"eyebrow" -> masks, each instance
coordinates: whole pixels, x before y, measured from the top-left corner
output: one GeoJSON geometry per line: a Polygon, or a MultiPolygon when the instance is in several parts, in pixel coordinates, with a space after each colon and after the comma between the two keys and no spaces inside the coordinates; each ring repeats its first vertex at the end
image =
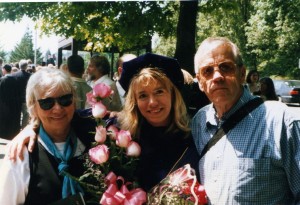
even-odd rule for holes
{"type": "MultiPolygon", "coordinates": [[[[158,90],[163,89],[167,90],[167,88],[163,86],[160,86],[152,90],[154,91],[158,90]]],[[[147,91],[143,90],[139,92],[136,93],[138,94],[146,92],[147,91]]]]}

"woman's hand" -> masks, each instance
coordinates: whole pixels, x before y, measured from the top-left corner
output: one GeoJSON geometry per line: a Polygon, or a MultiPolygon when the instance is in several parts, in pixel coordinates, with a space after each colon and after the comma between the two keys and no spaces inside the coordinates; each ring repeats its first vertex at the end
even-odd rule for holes
{"type": "Polygon", "coordinates": [[[9,160],[16,161],[17,157],[19,157],[22,161],[24,158],[22,150],[28,143],[28,151],[31,152],[33,151],[34,146],[37,135],[35,132],[34,128],[32,125],[28,125],[15,137],[14,137],[12,141],[7,145],[8,147],[9,160]]]}

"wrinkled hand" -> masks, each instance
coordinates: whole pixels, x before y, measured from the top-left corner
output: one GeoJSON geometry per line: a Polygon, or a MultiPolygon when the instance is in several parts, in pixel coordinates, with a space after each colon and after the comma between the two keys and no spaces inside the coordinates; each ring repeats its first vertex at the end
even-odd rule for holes
{"type": "Polygon", "coordinates": [[[32,125],[28,125],[15,137],[14,137],[12,141],[7,145],[8,147],[8,148],[9,159],[15,162],[18,156],[22,161],[24,158],[22,150],[28,143],[28,151],[31,152],[32,152],[34,147],[35,141],[37,137],[37,134],[36,134],[32,125]]]}

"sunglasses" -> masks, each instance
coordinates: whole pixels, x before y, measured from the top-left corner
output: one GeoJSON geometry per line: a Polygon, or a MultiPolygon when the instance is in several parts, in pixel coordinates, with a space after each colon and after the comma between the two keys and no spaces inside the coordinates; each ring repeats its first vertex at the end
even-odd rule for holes
{"type": "Polygon", "coordinates": [[[38,100],[39,105],[41,109],[46,110],[50,110],[55,105],[55,101],[56,102],[60,105],[64,107],[70,106],[72,104],[73,100],[73,94],[68,94],[55,98],[51,98],[51,97],[43,99],[38,100]]]}
{"type": "Polygon", "coordinates": [[[211,78],[213,75],[215,71],[215,67],[217,67],[220,73],[224,75],[230,75],[234,73],[235,73],[236,69],[236,64],[235,64],[232,62],[223,62],[215,66],[213,65],[203,66],[205,67],[200,68],[201,75],[206,78],[211,78]]]}

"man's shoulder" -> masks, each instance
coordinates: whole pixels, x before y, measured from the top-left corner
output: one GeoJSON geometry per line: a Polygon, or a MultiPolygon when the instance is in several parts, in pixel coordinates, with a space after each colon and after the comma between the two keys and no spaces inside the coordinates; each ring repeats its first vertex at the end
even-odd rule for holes
{"type": "Polygon", "coordinates": [[[279,118],[283,118],[288,121],[292,122],[293,121],[300,121],[300,117],[298,113],[292,112],[287,105],[281,102],[277,101],[265,101],[264,103],[266,111],[267,114],[273,116],[278,119],[279,118]]]}
{"type": "Polygon", "coordinates": [[[192,119],[192,124],[196,123],[196,121],[199,121],[206,120],[208,117],[209,116],[213,115],[213,112],[211,112],[212,107],[211,104],[209,104],[205,106],[198,110],[198,111],[194,116],[192,119]]]}
{"type": "Polygon", "coordinates": [[[16,72],[11,74],[12,77],[19,78],[21,78],[30,79],[28,78],[32,75],[31,74],[25,71],[19,70],[21,71],[16,72]]]}

